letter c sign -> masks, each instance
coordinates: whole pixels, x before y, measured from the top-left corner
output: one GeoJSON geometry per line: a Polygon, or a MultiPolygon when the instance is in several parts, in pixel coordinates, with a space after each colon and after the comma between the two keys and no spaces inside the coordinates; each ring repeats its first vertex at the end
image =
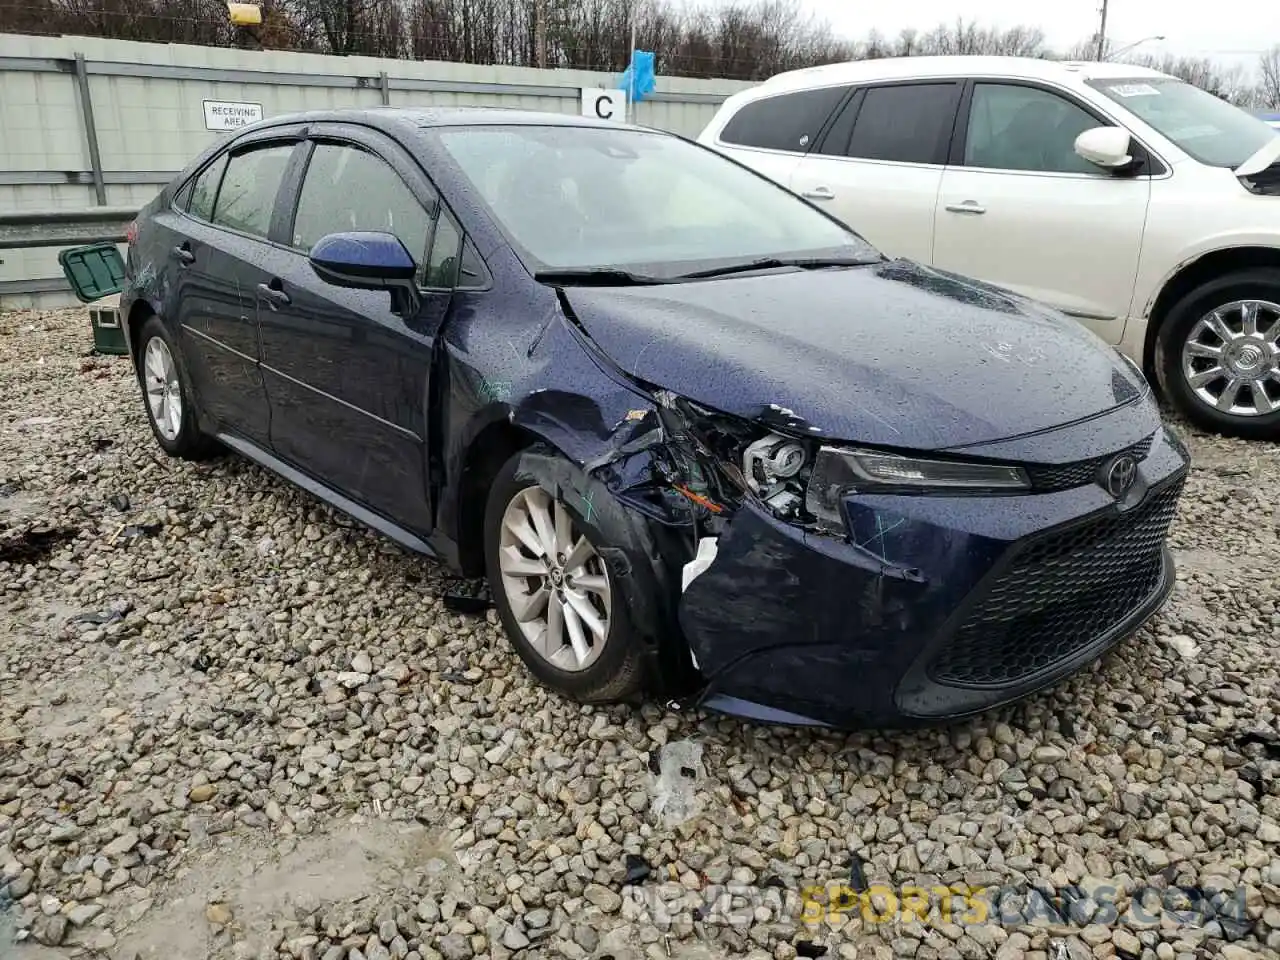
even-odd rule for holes
{"type": "Polygon", "coordinates": [[[600,88],[581,88],[581,115],[590,118],[623,122],[626,117],[626,94],[624,90],[600,88]]]}

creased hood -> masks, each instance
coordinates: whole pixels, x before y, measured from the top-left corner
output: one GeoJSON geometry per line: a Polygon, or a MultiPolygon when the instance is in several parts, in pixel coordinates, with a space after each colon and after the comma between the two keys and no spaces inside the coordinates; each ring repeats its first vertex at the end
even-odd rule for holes
{"type": "Polygon", "coordinates": [[[937,450],[1005,439],[1085,420],[1141,397],[1147,386],[1113,349],[1072,320],[990,286],[904,261],[891,261],[863,267],[757,275],[646,287],[571,287],[564,291],[577,318],[600,348],[628,374],[726,413],[786,425],[814,436],[886,446],[937,450]]]}

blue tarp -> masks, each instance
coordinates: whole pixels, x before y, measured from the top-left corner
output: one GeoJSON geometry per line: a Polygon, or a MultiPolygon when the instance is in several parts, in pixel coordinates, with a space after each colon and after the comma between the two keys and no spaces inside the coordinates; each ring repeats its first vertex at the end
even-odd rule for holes
{"type": "Polygon", "coordinates": [[[618,88],[628,91],[629,100],[639,102],[655,89],[655,53],[633,49],[630,66],[623,72],[618,83],[618,88]]]}

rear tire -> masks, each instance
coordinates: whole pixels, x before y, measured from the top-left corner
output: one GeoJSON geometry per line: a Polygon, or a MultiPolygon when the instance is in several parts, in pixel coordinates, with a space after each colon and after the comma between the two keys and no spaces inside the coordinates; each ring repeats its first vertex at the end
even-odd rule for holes
{"type": "Polygon", "coordinates": [[[1205,431],[1254,440],[1280,439],[1280,284],[1280,270],[1257,268],[1234,272],[1201,285],[1173,305],[1160,326],[1155,343],[1155,368],[1164,392],[1182,415],[1205,431]]]}
{"type": "Polygon", "coordinates": [[[214,439],[201,432],[192,392],[178,352],[159,318],[153,315],[144,322],[139,333],[137,352],[137,374],[149,423],[159,445],[171,456],[188,460],[203,460],[218,454],[221,449],[214,439]]]}
{"type": "MultiPolygon", "coordinates": [[[[642,642],[631,621],[628,600],[619,595],[619,578],[604,557],[622,552],[622,536],[608,534],[611,511],[601,509],[601,497],[609,496],[602,486],[592,484],[590,500],[565,494],[565,487],[540,481],[523,468],[527,451],[520,451],[505,463],[493,481],[487,504],[484,533],[486,569],[494,604],[511,644],[533,674],[554,691],[579,702],[602,703],[629,699],[639,692],[644,677],[642,642]],[[588,505],[584,513],[578,504],[565,500],[582,500],[588,505]]],[[[556,461],[559,469],[577,471],[568,461],[556,461]]],[[[546,460],[546,451],[534,450],[546,460]]]]}

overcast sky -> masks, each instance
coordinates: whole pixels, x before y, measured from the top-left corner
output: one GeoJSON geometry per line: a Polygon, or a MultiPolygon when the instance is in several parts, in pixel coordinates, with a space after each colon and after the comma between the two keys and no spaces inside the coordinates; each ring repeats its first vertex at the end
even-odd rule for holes
{"type": "MultiPolygon", "coordinates": [[[[1107,33],[1117,47],[1155,35],[1165,35],[1164,42],[1149,41],[1141,46],[1142,52],[1208,56],[1227,62],[1256,62],[1258,52],[1280,41],[1280,2],[1269,0],[1110,0],[1107,33]]],[[[856,39],[873,28],[891,36],[907,26],[926,31],[942,21],[953,22],[961,9],[965,18],[986,25],[1006,27],[1022,24],[1041,27],[1051,46],[1065,48],[1093,34],[1097,29],[1100,0],[972,0],[961,7],[946,0],[894,0],[885,3],[872,0],[803,0],[815,13],[828,20],[839,33],[856,39]]]]}

